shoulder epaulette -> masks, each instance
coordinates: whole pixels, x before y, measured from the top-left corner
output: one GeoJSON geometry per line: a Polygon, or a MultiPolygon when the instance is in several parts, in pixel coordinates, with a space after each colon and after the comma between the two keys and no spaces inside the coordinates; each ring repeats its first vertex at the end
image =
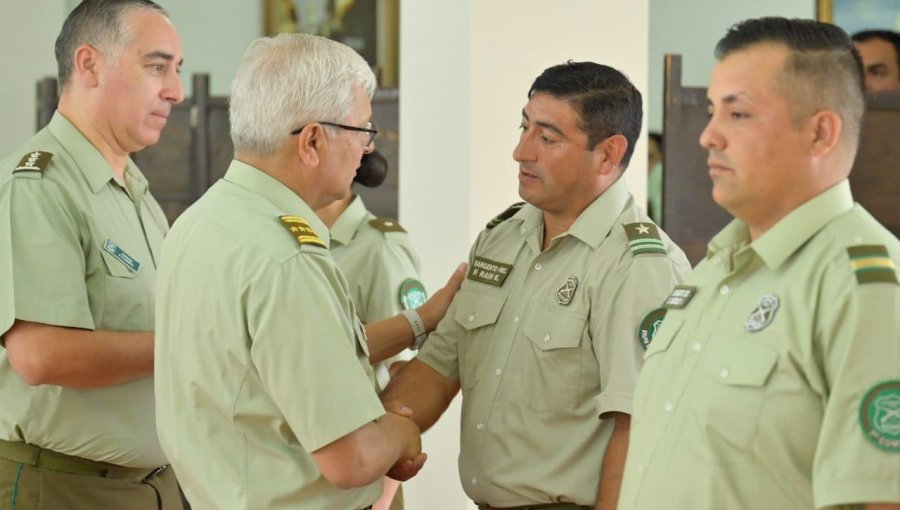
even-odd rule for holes
{"type": "Polygon", "coordinates": [[[894,264],[888,253],[887,248],[883,245],[859,245],[847,248],[850,263],[859,284],[864,284],[880,282],[891,283],[898,283],[894,264]]]}
{"type": "Polygon", "coordinates": [[[41,151],[35,151],[24,155],[12,173],[27,172],[35,172],[42,173],[46,168],[53,156],[53,153],[41,151]]]}
{"type": "Polygon", "coordinates": [[[495,227],[501,223],[508,219],[517,213],[525,204],[525,202],[518,202],[511,205],[511,206],[488,222],[485,228],[489,230],[495,227]]]}
{"type": "Polygon", "coordinates": [[[328,247],[305,220],[296,216],[283,215],[285,216],[278,216],[282,224],[298,242],[301,246],[307,244],[318,246],[324,248],[328,247]]]}
{"type": "Polygon", "coordinates": [[[374,228],[385,233],[392,232],[407,232],[394,218],[380,217],[369,221],[369,224],[374,228]]]}
{"type": "Polygon", "coordinates": [[[660,237],[657,226],[651,222],[640,222],[638,223],[623,224],[623,228],[629,242],[629,247],[633,255],[654,254],[666,254],[666,249],[660,237]]]}

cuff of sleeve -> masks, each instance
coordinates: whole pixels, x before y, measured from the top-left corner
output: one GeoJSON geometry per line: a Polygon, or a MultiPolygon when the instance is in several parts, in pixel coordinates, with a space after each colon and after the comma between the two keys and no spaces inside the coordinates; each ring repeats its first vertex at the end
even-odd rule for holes
{"type": "Polygon", "coordinates": [[[632,409],[633,399],[632,395],[617,393],[606,392],[599,395],[595,396],[593,400],[595,408],[599,416],[612,412],[619,412],[630,415],[632,414],[632,409]]]}
{"type": "Polygon", "coordinates": [[[815,507],[819,509],[837,507],[844,505],[871,503],[900,503],[900,486],[896,479],[882,480],[838,481],[816,480],[814,489],[815,507]]]}
{"type": "Polygon", "coordinates": [[[15,319],[49,325],[94,330],[95,326],[93,318],[88,311],[80,308],[75,308],[52,306],[42,306],[16,305],[15,319]]]}
{"type": "Polygon", "coordinates": [[[386,414],[384,407],[376,397],[374,401],[367,399],[366,403],[355,407],[354,418],[348,417],[346,407],[331,416],[317,420],[317,429],[324,432],[312,436],[309,442],[303,445],[307,452],[311,453],[343,437],[386,414]]]}
{"type": "Polygon", "coordinates": [[[445,377],[451,380],[459,382],[460,380],[459,374],[456,366],[450,366],[441,363],[440,359],[436,359],[429,356],[429,351],[423,349],[416,357],[417,360],[424,363],[444,377],[445,377]]]}

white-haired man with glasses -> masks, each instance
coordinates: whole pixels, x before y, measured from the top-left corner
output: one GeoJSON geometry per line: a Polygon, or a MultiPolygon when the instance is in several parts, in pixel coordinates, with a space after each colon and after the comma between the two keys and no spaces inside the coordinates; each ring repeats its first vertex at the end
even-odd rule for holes
{"type": "Polygon", "coordinates": [[[348,47],[324,38],[299,33],[256,40],[248,49],[233,81],[230,111],[235,158],[223,178],[179,218],[164,243],[158,286],[156,362],[158,421],[161,442],[179,476],[189,501],[197,508],[236,509],[366,509],[380,496],[382,476],[394,465],[405,473],[424,462],[418,428],[408,416],[386,412],[377,397],[371,363],[383,360],[412,345],[421,330],[433,330],[463,278],[459,269],[446,287],[418,309],[364,327],[359,321],[345,279],[329,253],[329,231],[313,211],[346,196],[363,155],[373,150],[376,131],[370,120],[375,78],[363,59],[348,47]]]}

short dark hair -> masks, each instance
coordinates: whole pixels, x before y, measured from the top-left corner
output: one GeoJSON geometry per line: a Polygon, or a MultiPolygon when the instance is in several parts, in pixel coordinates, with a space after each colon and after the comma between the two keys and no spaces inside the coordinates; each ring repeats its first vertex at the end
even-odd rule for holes
{"type": "Polygon", "coordinates": [[[768,43],[784,46],[790,53],[783,70],[784,80],[777,80],[785,85],[790,102],[808,111],[827,109],[835,112],[841,117],[846,129],[841,136],[855,149],[858,144],[860,128],[865,105],[864,78],[860,56],[847,33],[837,26],[808,19],[789,19],[777,17],[766,17],[744,21],[732,26],[716,46],[715,56],[720,61],[735,52],[760,44],[768,43]]]}
{"type": "Polygon", "coordinates": [[[127,42],[127,38],[131,36],[123,22],[123,13],[127,10],[134,8],[157,12],[168,17],[168,13],[161,6],[150,0],[83,0],[67,17],[55,44],[55,54],[58,65],[58,77],[61,87],[65,88],[69,82],[74,68],[74,52],[81,45],[90,44],[108,56],[116,58],[116,54],[127,42]]]}
{"type": "Polygon", "coordinates": [[[548,68],[534,81],[528,93],[529,98],[536,93],[546,93],[557,99],[568,101],[578,113],[581,119],[580,126],[588,135],[588,149],[592,149],[601,141],[615,134],[620,134],[626,138],[628,146],[621,162],[623,168],[627,167],[633,153],[635,144],[640,133],[642,122],[642,98],[640,93],[623,73],[611,67],[591,62],[569,62],[548,68]]]}
{"type": "Polygon", "coordinates": [[[856,43],[864,42],[875,39],[879,39],[892,44],[895,52],[895,56],[898,64],[898,68],[900,68],[900,33],[889,30],[866,30],[854,33],[851,37],[852,41],[856,43]]]}

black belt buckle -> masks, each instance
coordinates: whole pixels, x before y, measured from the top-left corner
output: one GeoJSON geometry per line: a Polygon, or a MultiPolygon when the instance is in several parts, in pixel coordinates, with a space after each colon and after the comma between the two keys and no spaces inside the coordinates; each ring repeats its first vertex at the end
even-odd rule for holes
{"type": "Polygon", "coordinates": [[[168,468],[168,465],[164,465],[155,469],[149,474],[141,480],[141,483],[146,483],[151,479],[158,475],[164,471],[168,468]]]}

